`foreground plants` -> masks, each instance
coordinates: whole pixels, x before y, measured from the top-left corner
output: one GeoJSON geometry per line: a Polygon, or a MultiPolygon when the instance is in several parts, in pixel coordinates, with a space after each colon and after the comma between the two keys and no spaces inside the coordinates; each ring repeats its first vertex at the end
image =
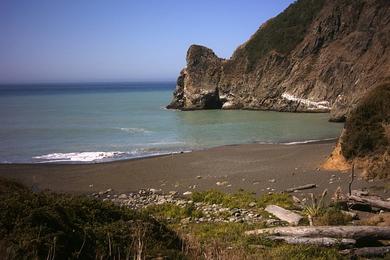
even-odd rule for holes
{"type": "Polygon", "coordinates": [[[103,258],[127,259],[132,258],[143,259],[147,256],[154,257],[162,256],[172,258],[182,257],[181,248],[181,241],[175,232],[147,215],[109,203],[80,196],[71,196],[44,192],[34,193],[17,183],[0,180],[0,254],[3,259],[92,259],[103,258]]]}

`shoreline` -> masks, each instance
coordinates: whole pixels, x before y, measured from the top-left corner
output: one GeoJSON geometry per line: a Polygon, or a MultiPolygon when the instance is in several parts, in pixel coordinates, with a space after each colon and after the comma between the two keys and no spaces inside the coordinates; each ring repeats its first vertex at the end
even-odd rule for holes
{"type": "MultiPolygon", "coordinates": [[[[99,163],[87,164],[0,164],[0,177],[15,179],[34,189],[77,194],[90,194],[111,189],[117,193],[137,191],[141,189],[155,189],[164,192],[176,191],[180,193],[216,189],[227,192],[236,192],[241,189],[259,194],[281,192],[289,188],[310,183],[315,183],[317,188],[293,194],[299,196],[308,192],[321,193],[326,187],[331,195],[340,186],[344,191],[348,190],[349,174],[332,171],[326,171],[319,168],[320,164],[327,158],[335,145],[334,140],[325,142],[287,145],[265,144],[253,144],[229,145],[185,153],[99,163]]],[[[378,181],[368,182],[357,178],[354,184],[353,189],[364,188],[382,190],[383,182],[378,181]]]]}
{"type": "MultiPolygon", "coordinates": [[[[65,165],[72,164],[70,165],[101,164],[112,163],[122,161],[136,160],[152,158],[159,157],[170,156],[179,154],[190,153],[200,151],[205,151],[210,149],[226,147],[231,146],[235,146],[255,144],[264,145],[301,145],[310,144],[333,143],[338,140],[338,136],[334,138],[316,139],[312,139],[301,141],[282,142],[280,143],[268,142],[256,141],[248,143],[227,144],[213,147],[207,147],[203,148],[177,151],[157,154],[143,155],[139,156],[120,159],[120,158],[108,160],[101,159],[101,160],[82,161],[60,160],[47,161],[35,162],[0,162],[0,165],[25,165],[46,164],[65,165]]],[[[90,152],[93,153],[110,153],[108,152],[90,152]]],[[[75,154],[79,153],[85,153],[83,152],[74,152],[75,154]]],[[[66,154],[64,153],[52,153],[55,154],[66,154]]]]}

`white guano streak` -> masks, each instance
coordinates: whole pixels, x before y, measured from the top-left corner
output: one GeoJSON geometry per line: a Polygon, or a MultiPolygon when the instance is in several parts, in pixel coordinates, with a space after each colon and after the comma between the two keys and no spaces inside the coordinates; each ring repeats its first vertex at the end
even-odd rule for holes
{"type": "Polygon", "coordinates": [[[282,96],[282,98],[286,99],[286,100],[298,102],[303,104],[307,106],[309,110],[310,109],[330,109],[330,103],[327,101],[318,101],[318,102],[307,99],[299,98],[287,93],[283,93],[282,96]]]}

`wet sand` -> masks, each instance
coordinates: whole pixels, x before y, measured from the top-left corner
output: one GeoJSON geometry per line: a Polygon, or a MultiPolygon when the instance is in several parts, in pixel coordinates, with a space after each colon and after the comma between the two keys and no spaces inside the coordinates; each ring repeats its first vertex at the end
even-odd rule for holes
{"type": "MultiPolygon", "coordinates": [[[[348,190],[349,174],[319,170],[320,166],[330,153],[335,145],[334,141],[317,143],[289,145],[261,144],[250,144],[226,146],[188,153],[162,156],[150,158],[137,159],[94,164],[0,164],[0,177],[16,179],[27,185],[32,186],[41,190],[48,189],[58,192],[81,193],[91,193],[105,190],[110,188],[117,192],[128,192],[146,188],[160,189],[164,191],[177,191],[181,192],[199,190],[218,189],[230,192],[234,192],[242,189],[260,194],[270,192],[280,192],[291,187],[312,183],[317,184],[317,188],[305,191],[319,193],[327,187],[332,194],[340,185],[345,192],[348,190]]],[[[358,179],[354,181],[353,189],[367,187],[380,192],[383,191],[383,182],[368,182],[358,179]]]]}

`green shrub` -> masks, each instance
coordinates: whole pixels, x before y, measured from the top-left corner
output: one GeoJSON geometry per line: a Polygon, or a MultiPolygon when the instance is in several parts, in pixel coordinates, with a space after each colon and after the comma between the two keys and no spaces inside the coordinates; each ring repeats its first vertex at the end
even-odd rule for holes
{"type": "Polygon", "coordinates": [[[385,83],[373,89],[358,105],[348,118],[345,127],[345,132],[342,139],[342,154],[348,159],[353,159],[357,157],[363,157],[375,154],[380,154],[390,150],[389,138],[386,135],[384,125],[390,123],[390,83],[385,83]]]}
{"type": "Polygon", "coordinates": [[[138,213],[124,207],[120,207],[108,202],[104,202],[83,196],[74,196],[44,192],[34,193],[17,183],[0,179],[0,255],[5,258],[14,259],[43,259],[47,258],[66,259],[73,258],[90,259],[101,258],[108,259],[128,256],[133,257],[140,251],[139,240],[143,251],[143,255],[157,256],[161,254],[166,256],[175,257],[180,255],[181,241],[176,234],[165,226],[147,215],[138,213]]]}

